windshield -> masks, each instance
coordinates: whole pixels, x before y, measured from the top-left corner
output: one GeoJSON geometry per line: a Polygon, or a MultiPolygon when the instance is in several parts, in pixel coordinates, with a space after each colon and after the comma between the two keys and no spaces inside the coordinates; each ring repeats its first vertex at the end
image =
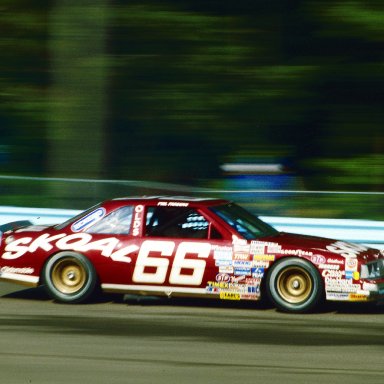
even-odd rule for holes
{"type": "Polygon", "coordinates": [[[276,235],[278,231],[249,212],[241,207],[233,203],[229,203],[229,204],[212,207],[210,209],[241,235],[243,237],[248,240],[272,235],[276,235]]]}

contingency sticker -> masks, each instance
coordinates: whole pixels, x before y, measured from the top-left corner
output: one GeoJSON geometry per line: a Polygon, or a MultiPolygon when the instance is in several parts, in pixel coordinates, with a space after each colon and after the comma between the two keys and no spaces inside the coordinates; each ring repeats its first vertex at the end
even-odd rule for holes
{"type": "Polygon", "coordinates": [[[74,232],[78,232],[81,231],[86,228],[98,221],[102,218],[104,217],[106,212],[104,208],[100,207],[83,217],[79,220],[72,224],[71,230],[74,232]]]}

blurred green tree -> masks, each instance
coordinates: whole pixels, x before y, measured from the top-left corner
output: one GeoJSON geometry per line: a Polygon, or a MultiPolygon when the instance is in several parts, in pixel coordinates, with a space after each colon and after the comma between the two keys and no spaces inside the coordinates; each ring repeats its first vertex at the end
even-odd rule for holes
{"type": "Polygon", "coordinates": [[[219,177],[219,163],[243,156],[257,161],[261,153],[289,154],[294,158],[296,167],[307,183],[308,188],[382,189],[384,157],[383,110],[383,3],[377,0],[330,1],[298,0],[254,1],[154,0],[43,1],[3,0],[0,9],[0,48],[2,53],[0,83],[0,154],[10,152],[3,172],[78,177],[134,178],[189,182],[219,177]]]}
{"type": "Polygon", "coordinates": [[[71,177],[82,177],[99,178],[104,175],[104,157],[106,92],[107,62],[108,58],[105,51],[106,37],[106,26],[108,15],[108,11],[105,0],[98,0],[75,2],[69,2],[64,0],[55,2],[52,7],[49,18],[49,41],[51,84],[50,88],[48,145],[48,159],[47,170],[52,176],[71,177]]]}
{"type": "Polygon", "coordinates": [[[1,164],[2,173],[21,174],[41,174],[45,169],[45,152],[47,121],[46,113],[47,99],[47,90],[49,83],[49,54],[47,44],[47,30],[48,26],[46,10],[51,1],[3,0],[0,5],[0,50],[1,54],[0,67],[0,147],[0,153],[3,153],[1,164]]]}

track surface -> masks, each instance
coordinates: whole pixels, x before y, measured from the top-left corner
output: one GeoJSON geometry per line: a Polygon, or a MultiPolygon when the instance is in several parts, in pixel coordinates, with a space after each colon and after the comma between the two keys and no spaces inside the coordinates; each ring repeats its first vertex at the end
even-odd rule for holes
{"type": "Polygon", "coordinates": [[[208,383],[382,383],[384,376],[384,307],[376,307],[336,305],[316,314],[296,315],[280,313],[273,309],[249,303],[219,302],[188,300],[123,299],[111,296],[92,304],[82,305],[67,305],[54,303],[39,289],[24,289],[12,284],[0,283],[0,382],[6,384],[101,383],[105,384],[124,383],[191,383],[195,384],[208,383]]]}

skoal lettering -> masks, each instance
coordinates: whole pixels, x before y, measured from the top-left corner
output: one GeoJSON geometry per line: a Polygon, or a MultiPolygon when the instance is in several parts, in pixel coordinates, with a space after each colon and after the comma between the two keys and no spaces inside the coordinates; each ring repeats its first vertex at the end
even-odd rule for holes
{"type": "Polygon", "coordinates": [[[359,253],[369,250],[365,246],[349,243],[341,241],[338,241],[328,246],[325,248],[330,252],[338,254],[346,258],[353,257],[351,258],[356,257],[359,253]]]}
{"type": "Polygon", "coordinates": [[[43,234],[34,240],[30,237],[21,238],[12,242],[5,247],[5,251],[1,258],[11,260],[21,257],[28,252],[32,253],[37,251],[39,249],[49,252],[55,247],[61,250],[70,250],[82,252],[86,252],[92,250],[100,251],[102,256],[109,257],[114,261],[131,262],[131,258],[127,256],[129,254],[138,250],[138,246],[132,244],[116,251],[114,251],[120,242],[117,238],[113,237],[92,241],[92,235],[85,233],[70,234],[72,235],[60,234],[51,236],[48,234],[43,234]]]}

